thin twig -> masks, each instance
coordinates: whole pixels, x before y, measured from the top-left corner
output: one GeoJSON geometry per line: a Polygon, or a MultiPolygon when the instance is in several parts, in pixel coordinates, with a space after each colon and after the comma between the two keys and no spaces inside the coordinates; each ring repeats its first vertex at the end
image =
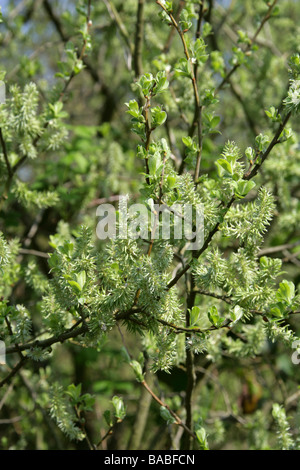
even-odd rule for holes
{"type": "Polygon", "coordinates": [[[258,172],[258,171],[266,159],[269,155],[274,146],[280,143],[279,138],[290,118],[292,113],[288,112],[282,122],[279,126],[271,142],[265,152],[261,155],[257,154],[253,162],[245,173],[243,177],[244,180],[249,180],[253,178],[258,172]]]}
{"type": "MultiPolygon", "coordinates": [[[[290,111],[285,117],[282,122],[279,126],[272,140],[267,148],[263,154],[257,155],[254,161],[250,166],[248,170],[244,173],[243,178],[245,180],[249,180],[253,178],[258,172],[261,167],[271,152],[274,146],[280,143],[279,138],[290,118],[292,113],[290,111]]],[[[201,249],[197,251],[195,257],[198,258],[208,247],[212,239],[219,229],[222,222],[218,221],[213,228],[209,233],[201,249]]],[[[174,286],[183,275],[191,268],[192,260],[180,271],[177,274],[167,285],[167,290],[174,286]]],[[[227,214],[232,205],[236,199],[235,195],[233,195],[223,209],[224,213],[223,215],[227,214]]]]}
{"type": "Polygon", "coordinates": [[[9,177],[12,177],[12,170],[8,157],[6,146],[3,136],[2,129],[0,126],[0,140],[3,152],[4,158],[8,173],[9,177]]]}
{"type": "Polygon", "coordinates": [[[131,55],[132,55],[134,51],[134,47],[132,43],[131,44],[130,36],[126,28],[126,27],[121,18],[112,1],[110,0],[103,0],[105,4],[109,14],[112,19],[116,24],[126,44],[127,45],[131,55]]]}
{"type": "MultiPolygon", "coordinates": [[[[4,190],[1,196],[0,201],[0,211],[4,203],[8,196],[12,182],[13,178],[17,171],[23,164],[27,159],[29,155],[25,154],[19,160],[12,168],[5,185],[4,190]]],[[[69,79],[67,80],[63,89],[60,95],[59,101],[62,101],[67,90],[71,82],[75,75],[74,70],[70,75],[69,79]]],[[[90,19],[91,9],[91,0],[89,0],[88,3],[87,16],[86,20],[87,28],[88,33],[92,24],[90,19]]],[[[84,38],[83,44],[80,55],[79,54],[78,60],[83,60],[87,44],[87,38],[84,38]]],[[[42,134],[40,134],[33,140],[32,144],[35,148],[39,141],[42,134]]],[[[48,121],[43,125],[44,130],[48,128],[49,123],[48,121]]]]}
{"type": "Polygon", "coordinates": [[[141,76],[143,72],[142,59],[143,40],[144,30],[144,6],[145,0],[138,0],[138,4],[136,24],[135,41],[133,61],[134,61],[134,67],[135,77],[137,78],[141,76]]]}
{"type": "Polygon", "coordinates": [[[159,0],[156,0],[156,2],[168,15],[170,19],[172,24],[177,31],[180,37],[183,47],[186,58],[191,64],[191,79],[193,88],[195,104],[195,108],[193,121],[189,132],[189,136],[192,136],[197,128],[198,146],[196,157],[196,166],[194,176],[195,183],[199,177],[200,168],[202,152],[202,106],[200,100],[196,77],[195,74],[195,70],[191,61],[191,60],[184,34],[179,24],[174,17],[159,0]]]}
{"type": "Polygon", "coordinates": [[[297,242],[281,245],[276,246],[263,249],[260,250],[258,254],[259,258],[260,257],[271,254],[281,252],[284,250],[289,250],[294,248],[300,245],[300,241],[297,241],[297,242]]]}
{"type": "MultiPolygon", "coordinates": [[[[183,427],[184,430],[195,439],[196,439],[196,435],[188,428],[177,414],[165,403],[155,394],[149,385],[146,381],[147,380],[141,380],[143,381],[139,382],[150,394],[155,401],[161,406],[167,409],[174,419],[179,426],[183,427]]],[[[122,332],[118,323],[117,324],[117,325],[121,338],[124,347],[127,353],[130,358],[132,357],[127,347],[124,336],[122,332]]]]}

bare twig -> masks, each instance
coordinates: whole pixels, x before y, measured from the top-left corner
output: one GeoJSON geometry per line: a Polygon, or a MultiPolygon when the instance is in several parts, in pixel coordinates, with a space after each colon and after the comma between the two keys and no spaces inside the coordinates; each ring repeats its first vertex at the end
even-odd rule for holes
{"type": "MultiPolygon", "coordinates": [[[[261,31],[264,25],[270,18],[272,14],[272,12],[278,0],[274,0],[272,4],[269,4],[269,7],[259,26],[253,36],[246,48],[245,47],[244,53],[247,54],[251,49],[256,40],[257,37],[261,31]]],[[[237,63],[229,70],[221,82],[218,86],[215,91],[216,95],[223,87],[228,81],[235,71],[239,68],[241,64],[237,63]]]]}
{"type": "Polygon", "coordinates": [[[297,242],[281,245],[276,246],[263,249],[260,250],[258,254],[259,258],[260,257],[271,254],[281,252],[284,250],[289,250],[294,248],[300,245],[300,241],[295,241],[297,242]]]}
{"type": "Polygon", "coordinates": [[[133,60],[134,58],[134,67],[135,77],[137,78],[142,75],[143,71],[142,60],[143,36],[144,32],[144,6],[145,0],[138,0],[137,18],[136,22],[135,43],[133,60]]]}
{"type": "Polygon", "coordinates": [[[292,113],[290,112],[286,114],[286,115],[282,122],[279,126],[271,142],[265,152],[261,155],[257,154],[255,159],[243,176],[243,179],[248,180],[252,179],[258,172],[258,171],[266,159],[269,155],[274,146],[280,143],[279,138],[290,118],[292,113]]]}
{"type": "Polygon", "coordinates": [[[24,365],[26,361],[27,357],[23,357],[14,367],[11,371],[0,383],[0,388],[6,384],[10,382],[10,381],[18,372],[24,365]]]}

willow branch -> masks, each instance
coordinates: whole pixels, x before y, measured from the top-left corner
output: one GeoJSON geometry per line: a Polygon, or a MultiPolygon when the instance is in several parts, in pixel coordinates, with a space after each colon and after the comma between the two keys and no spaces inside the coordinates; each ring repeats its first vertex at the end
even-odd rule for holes
{"type": "MultiPolygon", "coordinates": [[[[264,25],[270,18],[273,10],[278,0],[274,0],[272,4],[269,4],[269,7],[259,26],[253,36],[246,48],[245,47],[244,53],[247,54],[251,49],[256,40],[257,37],[261,31],[264,25]]],[[[240,66],[242,64],[238,63],[237,63],[229,70],[225,76],[222,81],[218,86],[215,91],[215,94],[217,94],[229,80],[230,78],[234,73],[240,66]]]]}

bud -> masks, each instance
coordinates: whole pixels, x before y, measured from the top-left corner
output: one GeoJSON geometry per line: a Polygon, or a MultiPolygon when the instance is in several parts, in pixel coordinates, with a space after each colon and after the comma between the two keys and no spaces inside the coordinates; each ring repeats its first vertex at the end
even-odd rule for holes
{"type": "Polygon", "coordinates": [[[6,349],[5,344],[4,342],[0,340],[0,364],[6,364],[6,349]]]}

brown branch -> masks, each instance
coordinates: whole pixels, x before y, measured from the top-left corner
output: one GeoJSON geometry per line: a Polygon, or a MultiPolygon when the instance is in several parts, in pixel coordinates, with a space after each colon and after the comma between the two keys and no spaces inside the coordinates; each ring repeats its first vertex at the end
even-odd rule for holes
{"type": "MultiPolygon", "coordinates": [[[[186,348],[186,358],[185,362],[187,379],[187,383],[185,397],[185,404],[186,418],[185,423],[188,429],[191,429],[193,432],[193,394],[196,382],[196,378],[194,362],[194,353],[190,348],[186,348]]],[[[193,307],[195,303],[196,294],[193,289],[195,281],[193,276],[190,276],[190,285],[189,292],[187,300],[186,313],[186,326],[188,330],[191,325],[190,316],[190,311],[193,307]]],[[[183,437],[182,446],[183,449],[192,450],[193,441],[192,436],[186,432],[183,437]]],[[[187,346],[191,338],[191,333],[189,330],[185,335],[185,339],[187,346]]]]}
{"type": "MultiPolygon", "coordinates": [[[[161,406],[167,409],[174,419],[179,426],[183,427],[184,430],[195,439],[196,439],[196,435],[188,428],[177,414],[166,404],[155,394],[145,379],[140,382],[139,382],[148,392],[157,403],[161,406]]],[[[118,323],[117,324],[117,325],[121,338],[124,347],[127,353],[130,358],[132,357],[127,347],[124,336],[118,323]]]]}
{"type": "Polygon", "coordinates": [[[143,71],[142,60],[143,38],[144,32],[144,6],[145,0],[138,0],[137,18],[136,23],[135,42],[133,59],[134,63],[134,67],[135,77],[137,78],[142,75],[143,71]]]}
{"type": "MultiPolygon", "coordinates": [[[[23,164],[27,159],[29,155],[23,155],[16,164],[12,167],[8,178],[5,185],[4,190],[1,196],[0,201],[0,211],[4,203],[8,196],[12,182],[13,178],[17,171],[23,164]]],[[[70,76],[65,85],[60,95],[59,101],[62,101],[65,94],[71,82],[75,75],[74,70],[70,75],[70,76]]],[[[88,33],[92,24],[90,19],[91,9],[91,0],[89,0],[88,3],[87,16],[86,20],[87,26],[88,33]]],[[[87,44],[87,40],[85,37],[83,44],[78,60],[83,60],[87,44]]],[[[40,133],[33,141],[32,144],[35,148],[40,139],[41,135],[40,133]]],[[[43,127],[44,130],[47,129],[49,123],[46,121],[43,127]]]]}
{"type": "Polygon", "coordinates": [[[143,382],[140,382],[143,387],[147,390],[155,401],[161,406],[167,409],[172,416],[175,420],[177,424],[178,425],[182,427],[193,439],[196,439],[196,436],[185,424],[175,412],[165,403],[155,394],[145,380],[141,381],[143,382]]]}
{"type": "Polygon", "coordinates": [[[130,37],[127,30],[125,25],[122,20],[119,14],[111,0],[103,0],[105,4],[109,14],[112,19],[116,24],[126,44],[127,45],[131,55],[132,55],[134,51],[134,47],[130,40],[130,37]]]}
{"type": "Polygon", "coordinates": [[[269,155],[274,146],[280,143],[279,138],[290,118],[292,113],[290,111],[285,117],[282,122],[279,126],[271,142],[265,152],[261,155],[257,154],[255,159],[253,163],[245,173],[243,177],[243,179],[248,180],[252,179],[258,172],[258,171],[266,159],[269,155]]]}
{"type": "Polygon", "coordinates": [[[111,435],[112,435],[115,425],[119,423],[118,422],[117,420],[112,426],[110,426],[108,430],[105,434],[96,445],[96,449],[98,449],[105,440],[111,435]]]}
{"type": "Polygon", "coordinates": [[[271,254],[281,252],[284,250],[289,250],[296,247],[300,245],[300,241],[297,241],[297,242],[281,245],[276,246],[263,249],[259,251],[258,256],[260,257],[271,254]]]}
{"type": "MultiPolygon", "coordinates": [[[[147,422],[149,414],[150,407],[152,399],[145,387],[142,387],[140,395],[137,406],[135,421],[132,430],[129,442],[127,448],[129,450],[139,450],[147,422]]],[[[148,361],[146,357],[145,358],[144,367],[146,380],[152,388],[153,380],[153,376],[150,371],[148,361]]]]}

